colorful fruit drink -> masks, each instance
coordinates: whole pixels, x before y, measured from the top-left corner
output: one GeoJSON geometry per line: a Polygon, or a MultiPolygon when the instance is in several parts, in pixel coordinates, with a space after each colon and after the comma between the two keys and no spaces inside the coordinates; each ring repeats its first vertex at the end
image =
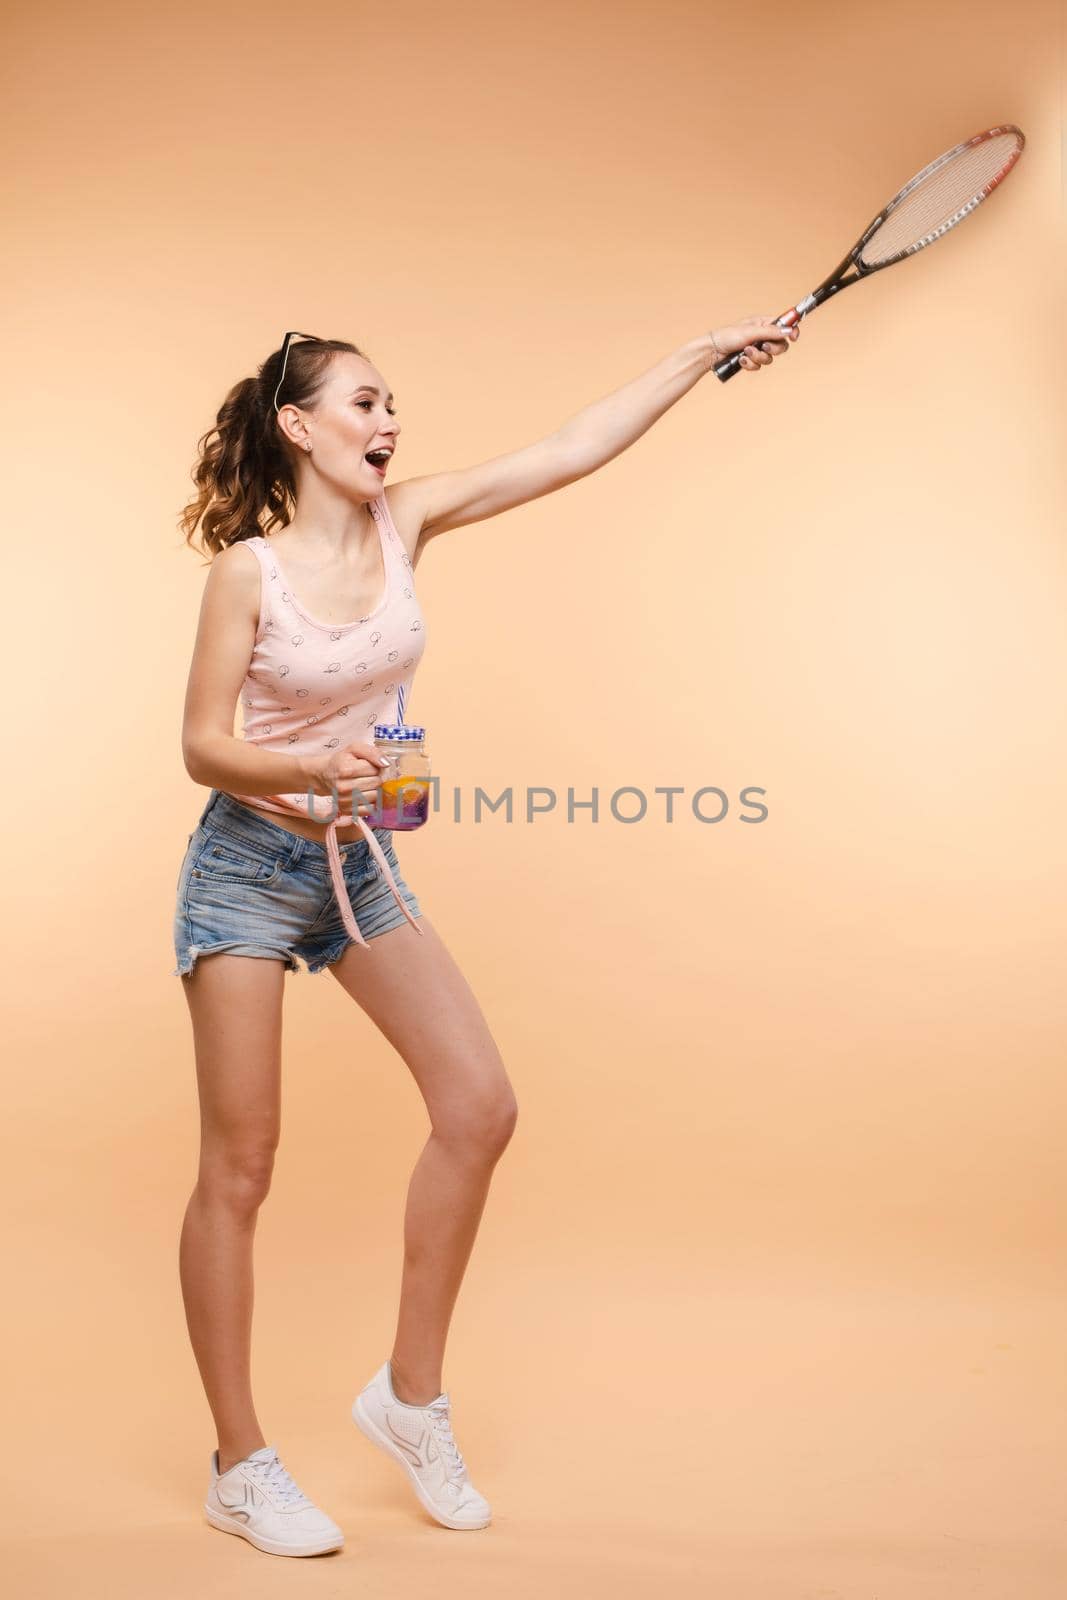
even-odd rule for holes
{"type": "Polygon", "coordinates": [[[428,820],[429,812],[430,785],[427,780],[415,778],[396,778],[384,780],[379,787],[379,803],[374,815],[374,822],[383,829],[404,830],[419,827],[428,820]]]}
{"type": "Polygon", "coordinates": [[[424,825],[429,818],[430,798],[430,759],[424,747],[425,727],[401,723],[374,725],[374,746],[389,762],[382,770],[377,793],[377,805],[368,820],[370,826],[386,830],[409,831],[424,825]]]}

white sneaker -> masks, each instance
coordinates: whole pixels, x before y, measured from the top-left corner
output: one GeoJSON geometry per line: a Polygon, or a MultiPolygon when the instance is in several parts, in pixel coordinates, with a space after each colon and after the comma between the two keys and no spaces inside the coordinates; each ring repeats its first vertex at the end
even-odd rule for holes
{"type": "Polygon", "coordinates": [[[341,1548],[345,1540],[342,1530],[301,1491],[287,1472],[274,1447],[266,1444],[219,1475],[217,1448],[211,1455],[211,1482],[204,1508],[210,1525],[241,1536],[266,1553],[291,1556],[310,1556],[341,1548]]]}
{"type": "Polygon", "coordinates": [[[356,1398],[352,1407],[353,1420],[366,1437],[404,1467],[424,1508],[441,1524],[452,1529],[473,1529],[485,1527],[491,1519],[491,1506],[470,1484],[468,1468],[453,1438],[449,1415],[450,1400],[445,1392],[423,1407],[400,1402],[392,1389],[390,1366],[388,1359],[356,1398]]]}

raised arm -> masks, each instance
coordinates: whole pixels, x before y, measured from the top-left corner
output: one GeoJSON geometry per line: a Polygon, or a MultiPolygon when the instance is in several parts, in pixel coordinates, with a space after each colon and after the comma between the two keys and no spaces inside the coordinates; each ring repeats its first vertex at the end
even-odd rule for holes
{"type": "Polygon", "coordinates": [[[767,341],[767,326],[776,327],[774,317],[749,317],[730,327],[696,337],[611,394],[585,407],[551,434],[533,444],[468,468],[406,480],[396,486],[395,493],[412,506],[421,546],[440,533],[490,517],[540,497],[595,471],[630,446],[724,357],[743,349],[745,370],[757,370],[789,347],[784,338],[767,341]],[[767,351],[760,348],[760,341],[769,343],[767,351]]]}

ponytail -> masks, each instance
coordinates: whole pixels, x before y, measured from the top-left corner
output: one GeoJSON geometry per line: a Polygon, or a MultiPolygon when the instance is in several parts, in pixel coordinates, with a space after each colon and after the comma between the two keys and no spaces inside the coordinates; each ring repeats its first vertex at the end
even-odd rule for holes
{"type": "MultiPolygon", "coordinates": [[[[282,353],[280,349],[271,354],[253,377],[244,378],[230,389],[217,413],[215,426],[198,440],[198,458],[191,474],[197,490],[180,515],[179,524],[190,547],[198,523],[202,546],[214,556],[226,547],[290,522],[296,507],[296,487],[291,448],[279,428],[273,400],[281,369],[282,353]]],[[[334,351],[364,355],[353,343],[335,340],[307,340],[290,346],[279,402],[311,408],[326,378],[334,351]]]]}

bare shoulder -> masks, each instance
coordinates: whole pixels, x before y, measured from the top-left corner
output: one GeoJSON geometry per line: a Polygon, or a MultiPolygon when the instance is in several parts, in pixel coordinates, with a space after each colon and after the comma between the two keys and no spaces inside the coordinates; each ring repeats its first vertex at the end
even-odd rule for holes
{"type": "Polygon", "coordinates": [[[205,604],[210,596],[211,606],[258,621],[260,596],[260,564],[253,550],[244,548],[246,541],[241,540],[217,553],[212,560],[205,588],[205,604]]]}

